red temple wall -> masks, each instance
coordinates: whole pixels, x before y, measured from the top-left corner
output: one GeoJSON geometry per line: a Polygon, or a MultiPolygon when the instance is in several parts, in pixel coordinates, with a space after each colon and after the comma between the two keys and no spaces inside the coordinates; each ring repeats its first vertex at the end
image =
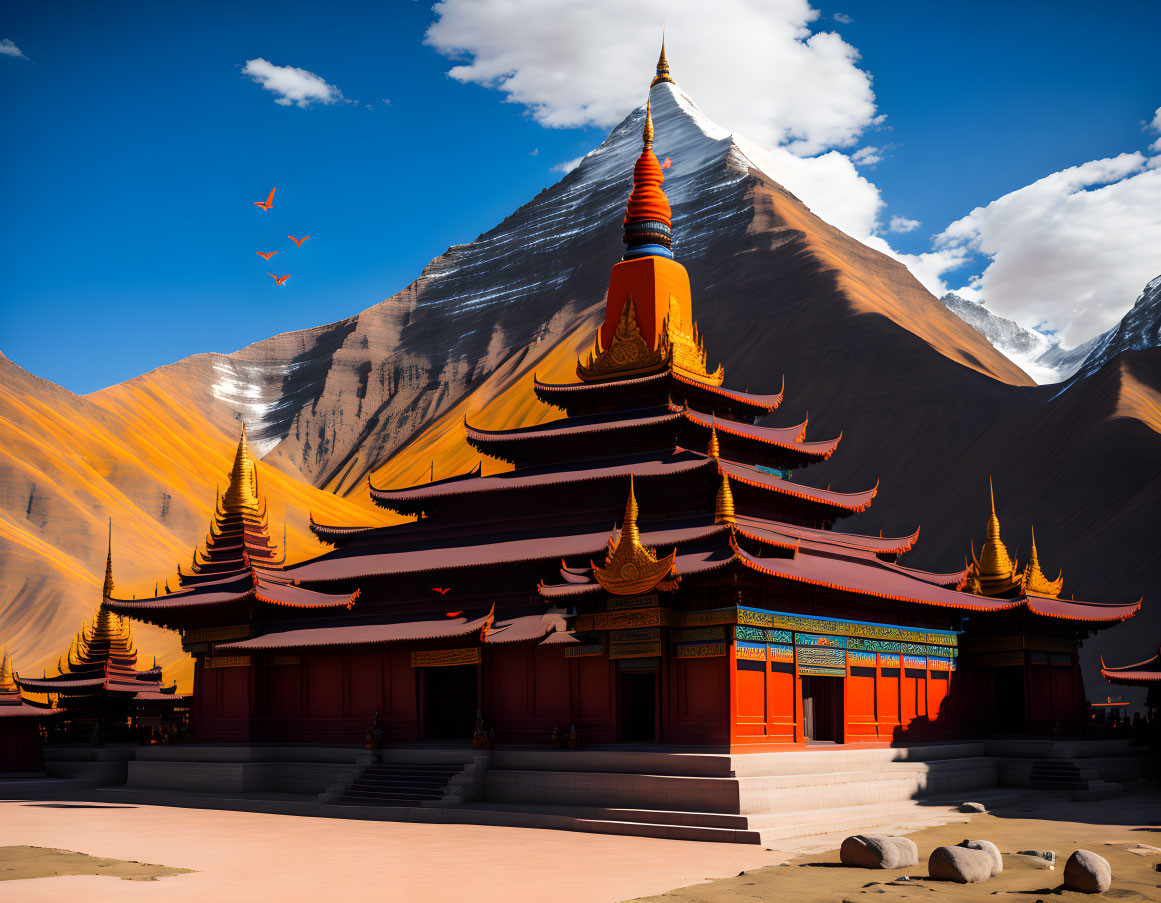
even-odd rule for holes
{"type": "Polygon", "coordinates": [[[845,694],[844,703],[845,721],[844,742],[879,740],[879,729],[876,708],[876,685],[877,669],[872,667],[850,667],[845,682],[845,694]]]}
{"type": "Polygon", "coordinates": [[[569,663],[560,647],[540,647],[527,644],[513,644],[509,646],[498,645],[484,650],[484,714],[501,742],[547,743],[554,728],[567,733],[572,722],[569,663]]]}
{"type": "Polygon", "coordinates": [[[669,658],[667,672],[662,723],[662,742],[715,745],[729,743],[729,680],[727,655],[703,658],[669,658]]]}
{"type": "Polygon", "coordinates": [[[42,758],[43,754],[38,719],[33,717],[1,717],[0,722],[0,772],[12,772],[39,771],[42,767],[42,758]]]}
{"type": "Polygon", "coordinates": [[[586,742],[608,742],[617,739],[615,687],[615,663],[603,656],[587,656],[568,660],[572,675],[573,710],[578,730],[586,742]]]}

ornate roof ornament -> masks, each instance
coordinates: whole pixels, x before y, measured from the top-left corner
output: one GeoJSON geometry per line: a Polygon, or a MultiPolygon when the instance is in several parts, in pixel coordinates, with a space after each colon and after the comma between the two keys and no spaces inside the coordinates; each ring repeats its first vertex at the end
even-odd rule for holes
{"type": "Polygon", "coordinates": [[[663,37],[660,54],[656,68],[656,74],[650,85],[651,88],[657,84],[666,83],[675,84],[670,75],[670,68],[666,58],[665,49],[665,35],[663,30],[663,37]]]}
{"type": "Polygon", "coordinates": [[[676,589],[675,565],[676,550],[659,560],[655,551],[641,544],[637,521],[638,511],[632,475],[630,477],[630,489],[621,530],[615,533],[603,567],[592,564],[594,575],[602,588],[614,595],[638,595],[656,589],[676,589]]]}
{"type": "Polygon", "coordinates": [[[13,677],[10,657],[5,649],[0,659],[0,694],[6,695],[13,694],[19,694],[19,689],[13,677]]]}
{"type": "Polygon", "coordinates": [[[720,385],[724,379],[724,369],[720,366],[712,373],[707,371],[705,345],[695,324],[691,327],[683,322],[678,308],[671,304],[662,325],[658,349],[652,349],[639,327],[634,300],[631,295],[626,301],[609,347],[604,349],[599,330],[587,360],[578,362],[577,376],[586,382],[657,373],[668,369],[699,382],[720,385]]]}
{"type": "Polygon", "coordinates": [[[111,536],[112,524],[110,515],[108,529],[108,546],[106,566],[103,588],[103,598],[108,598],[112,596],[115,586],[113,578],[111,548],[111,536]]]}
{"type": "Polygon", "coordinates": [[[1062,570],[1055,580],[1050,580],[1043,574],[1038,558],[1034,531],[1033,527],[1032,534],[1032,543],[1030,556],[1023,573],[1023,582],[1025,594],[1051,598],[1055,598],[1059,596],[1063,586],[1062,570]]]}
{"type": "Polygon", "coordinates": [[[707,456],[713,458],[718,458],[720,455],[720,449],[718,437],[716,431],[716,425],[711,421],[711,432],[707,452],[707,456]]]}
{"type": "Polygon", "coordinates": [[[647,149],[652,147],[654,139],[654,128],[651,116],[651,97],[647,101],[646,117],[643,132],[643,147],[647,149]]]}
{"type": "Polygon", "coordinates": [[[1024,576],[1020,573],[1018,562],[1012,559],[1001,539],[1000,524],[995,510],[994,489],[989,478],[991,512],[987,527],[987,537],[978,557],[972,549],[972,563],[964,577],[963,587],[976,594],[991,597],[1016,595],[1024,591],[1024,576]]]}

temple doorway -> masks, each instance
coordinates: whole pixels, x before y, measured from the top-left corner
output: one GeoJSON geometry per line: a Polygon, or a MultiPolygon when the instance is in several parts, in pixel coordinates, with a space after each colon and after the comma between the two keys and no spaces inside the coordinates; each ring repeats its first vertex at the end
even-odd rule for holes
{"type": "Polygon", "coordinates": [[[1024,669],[1021,665],[993,668],[994,720],[996,729],[1007,732],[1017,732],[1025,729],[1025,702],[1024,669]]]}
{"type": "Polygon", "coordinates": [[[622,740],[638,742],[657,742],[657,669],[653,667],[649,670],[622,670],[620,674],[620,735],[622,740]]]}
{"type": "Polygon", "coordinates": [[[801,676],[803,707],[803,729],[805,737],[809,740],[842,743],[843,739],[844,716],[843,711],[843,678],[824,676],[801,676]]]}
{"type": "Polygon", "coordinates": [[[477,709],[477,690],[478,668],[474,665],[469,666],[427,667],[422,669],[423,739],[430,740],[469,739],[473,736],[477,709]]]}

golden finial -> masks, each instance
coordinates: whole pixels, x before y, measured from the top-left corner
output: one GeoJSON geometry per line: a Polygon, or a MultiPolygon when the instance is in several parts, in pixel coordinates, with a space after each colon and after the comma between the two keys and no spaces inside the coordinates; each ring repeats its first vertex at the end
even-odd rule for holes
{"type": "Polygon", "coordinates": [[[235,510],[239,507],[256,507],[258,503],[257,494],[256,469],[248,451],[246,428],[243,423],[228,486],[222,498],[222,506],[225,511],[235,510]]]}
{"type": "Polygon", "coordinates": [[[110,515],[108,529],[108,545],[107,558],[103,589],[103,598],[108,598],[112,596],[115,587],[113,579],[111,549],[111,536],[112,524],[110,515]]]}
{"type": "Polygon", "coordinates": [[[630,488],[621,529],[612,548],[607,552],[604,567],[593,564],[594,575],[602,588],[611,593],[619,595],[636,595],[651,591],[673,574],[676,555],[676,549],[666,557],[659,560],[654,550],[641,545],[637,520],[638,508],[635,496],[633,478],[630,474],[630,488]]]}
{"type": "Polygon", "coordinates": [[[666,58],[665,47],[665,31],[663,26],[663,36],[661,49],[656,69],[656,74],[651,83],[650,88],[661,83],[667,83],[674,84],[673,80],[670,76],[670,68],[666,58]]]}
{"type": "Polygon", "coordinates": [[[0,658],[0,693],[10,693],[17,692],[18,688],[13,678],[10,658],[6,650],[0,658]]]}
{"type": "Polygon", "coordinates": [[[978,582],[981,594],[989,596],[1004,596],[1023,590],[1024,579],[1019,570],[1018,563],[1011,558],[1001,538],[1000,524],[995,510],[994,489],[991,477],[989,477],[990,509],[985,542],[977,559],[973,554],[972,575],[978,582]]]}
{"type": "Polygon", "coordinates": [[[717,493],[715,505],[715,524],[735,524],[736,520],[734,500],[727,475],[723,473],[721,477],[721,482],[717,493]]]}
{"type": "Polygon", "coordinates": [[[643,136],[644,147],[648,148],[652,146],[654,139],[654,128],[651,116],[651,97],[647,101],[647,108],[643,136]]]}
{"type": "Polygon", "coordinates": [[[1033,527],[1030,556],[1023,573],[1024,593],[1039,596],[1053,598],[1058,597],[1062,589],[1063,581],[1061,572],[1055,580],[1049,580],[1044,574],[1039,563],[1034,531],[1033,527]]]}
{"type": "Polygon", "coordinates": [[[716,426],[711,421],[711,433],[707,453],[710,458],[718,458],[720,454],[720,449],[718,437],[716,431],[716,426]]]}

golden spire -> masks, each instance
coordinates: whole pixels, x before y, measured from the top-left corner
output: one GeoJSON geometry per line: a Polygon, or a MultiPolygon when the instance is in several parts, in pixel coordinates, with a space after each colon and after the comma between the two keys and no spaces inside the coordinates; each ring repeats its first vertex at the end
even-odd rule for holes
{"type": "Polygon", "coordinates": [[[1034,531],[1033,527],[1032,532],[1032,543],[1030,556],[1023,573],[1024,590],[1026,594],[1052,598],[1058,597],[1062,589],[1063,581],[1061,572],[1055,580],[1050,580],[1043,574],[1038,558],[1034,531]]]}
{"type": "Polygon", "coordinates": [[[670,75],[670,69],[666,58],[665,49],[665,33],[663,27],[663,37],[660,54],[657,64],[655,76],[651,83],[650,88],[661,83],[674,83],[670,75]]]}
{"type": "Polygon", "coordinates": [[[734,500],[727,475],[723,472],[715,503],[715,524],[736,524],[734,500]]]}
{"type": "Polygon", "coordinates": [[[633,478],[631,474],[629,495],[620,532],[612,549],[607,552],[604,567],[593,564],[594,575],[600,586],[610,593],[618,595],[636,595],[653,590],[673,575],[676,554],[676,550],[666,557],[659,560],[654,550],[641,545],[637,520],[638,508],[635,496],[633,478]]]}
{"type": "Polygon", "coordinates": [[[242,507],[257,507],[256,474],[254,463],[249,455],[245,425],[243,424],[227,489],[222,499],[223,507],[226,512],[242,507]]]}
{"type": "Polygon", "coordinates": [[[113,579],[111,549],[111,517],[110,515],[108,530],[108,548],[103,590],[103,598],[108,598],[112,596],[115,588],[113,579]]]}
{"type": "Polygon", "coordinates": [[[651,96],[647,101],[647,108],[643,136],[643,145],[647,148],[652,146],[654,139],[654,128],[651,116],[651,96]]]}
{"type": "Polygon", "coordinates": [[[1023,591],[1024,577],[1019,572],[1018,563],[1011,559],[1007,550],[1001,539],[1000,524],[995,510],[994,491],[991,478],[989,479],[991,510],[988,522],[986,540],[977,559],[973,553],[973,564],[968,575],[977,581],[982,595],[993,596],[1009,595],[1023,591]]]}
{"type": "Polygon", "coordinates": [[[718,458],[720,454],[720,449],[718,437],[716,431],[716,426],[711,421],[711,434],[707,451],[708,456],[712,458],[718,458]]]}

